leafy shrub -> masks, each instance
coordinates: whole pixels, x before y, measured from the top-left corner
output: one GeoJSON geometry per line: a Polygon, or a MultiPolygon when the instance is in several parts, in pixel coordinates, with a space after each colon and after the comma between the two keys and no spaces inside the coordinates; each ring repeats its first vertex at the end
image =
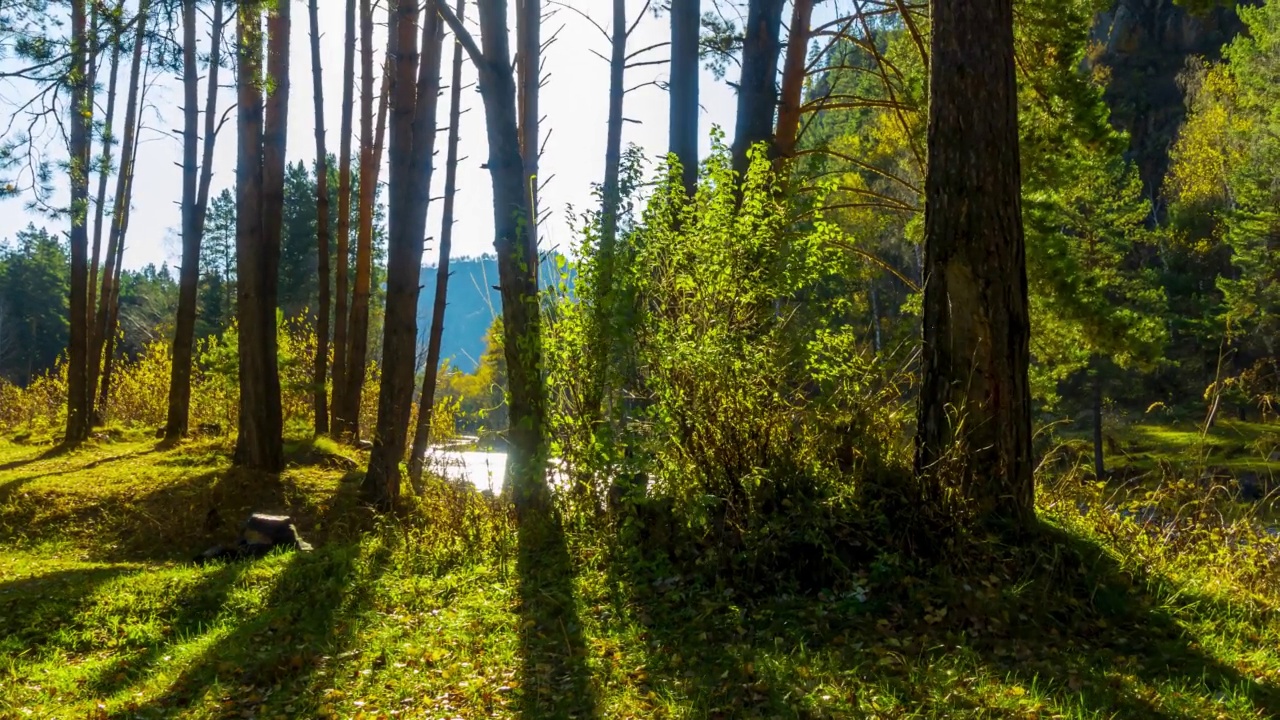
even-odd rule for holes
{"type": "Polygon", "coordinates": [[[685,199],[678,170],[669,167],[638,224],[618,240],[616,288],[599,288],[601,254],[588,234],[576,283],[579,302],[554,305],[548,339],[554,451],[564,459],[571,482],[560,497],[570,512],[583,517],[600,508],[606,496],[630,493],[633,504],[661,503],[697,547],[698,561],[719,570],[762,577],[830,566],[857,518],[853,511],[868,478],[881,476],[886,468],[900,467],[905,410],[887,362],[874,356],[864,328],[856,326],[844,291],[850,257],[834,248],[840,231],[819,217],[801,225],[793,222],[797,207],[774,185],[769,160],[758,152],[744,184],[736,183],[727,149],[719,144],[707,163],[696,197],[685,199]],[[628,489],[622,480],[639,475],[649,481],[628,489]]]}

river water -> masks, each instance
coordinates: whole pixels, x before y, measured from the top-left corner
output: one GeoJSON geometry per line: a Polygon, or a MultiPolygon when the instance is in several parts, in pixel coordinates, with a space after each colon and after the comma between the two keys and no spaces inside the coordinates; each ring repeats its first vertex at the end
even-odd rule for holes
{"type": "Polygon", "coordinates": [[[505,452],[466,450],[453,449],[457,446],[444,445],[430,447],[426,454],[426,470],[448,479],[468,481],[479,490],[490,490],[496,495],[501,493],[505,472],[507,456],[505,452]]]}

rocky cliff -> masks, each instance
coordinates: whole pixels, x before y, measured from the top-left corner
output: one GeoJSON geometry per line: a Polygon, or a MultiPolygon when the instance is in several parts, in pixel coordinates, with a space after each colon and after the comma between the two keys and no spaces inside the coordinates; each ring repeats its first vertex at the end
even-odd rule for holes
{"type": "Polygon", "coordinates": [[[1093,31],[1097,48],[1090,61],[1110,68],[1111,78],[1106,97],[1112,111],[1112,121],[1131,135],[1131,157],[1137,162],[1149,196],[1157,200],[1157,214],[1163,213],[1159,192],[1169,164],[1169,151],[1186,114],[1184,94],[1177,80],[1192,57],[1217,59],[1223,46],[1241,30],[1242,25],[1230,2],[1218,4],[1193,12],[1172,0],[1115,0],[1111,10],[1098,17],[1093,31]]]}

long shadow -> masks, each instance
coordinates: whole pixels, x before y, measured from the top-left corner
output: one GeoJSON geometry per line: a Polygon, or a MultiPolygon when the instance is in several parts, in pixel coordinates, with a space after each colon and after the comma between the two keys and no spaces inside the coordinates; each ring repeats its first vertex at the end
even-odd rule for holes
{"type": "Polygon", "coordinates": [[[65,628],[83,609],[99,587],[112,579],[138,570],[134,567],[118,566],[62,570],[0,582],[0,652],[14,658],[20,652],[33,648],[48,647],[52,642],[52,636],[65,628]]]}
{"type": "MultiPolygon", "coordinates": [[[[173,717],[186,711],[216,688],[233,686],[241,689],[231,703],[220,703],[215,711],[206,706],[203,711],[219,718],[243,717],[266,702],[271,688],[278,697],[289,697],[294,716],[311,716],[306,690],[314,690],[329,658],[341,654],[354,644],[359,628],[358,616],[370,609],[377,580],[387,567],[387,551],[363,558],[358,542],[336,542],[307,553],[296,552],[285,558],[272,557],[254,562],[281,562],[285,566],[271,579],[272,586],[257,611],[248,617],[231,619],[235,627],[211,644],[162,692],[137,710],[139,716],[173,717]]],[[[347,506],[337,498],[327,506],[334,512],[347,506]]],[[[339,493],[354,493],[355,487],[339,488],[339,493]]],[[[331,519],[327,516],[319,519],[322,523],[331,519]]]]}
{"type": "Polygon", "coordinates": [[[575,576],[561,525],[557,517],[526,519],[521,519],[518,529],[517,571],[519,582],[520,647],[523,660],[519,709],[521,716],[529,718],[599,717],[598,702],[587,661],[587,652],[573,584],[575,576]]]}
{"type": "MultiPolygon", "coordinates": [[[[1204,651],[1165,608],[1167,596],[1147,579],[1132,576],[1097,546],[1046,525],[1023,546],[979,570],[941,572],[933,583],[906,579],[874,585],[866,603],[842,595],[757,597],[736,587],[730,597],[689,579],[671,584],[644,566],[627,568],[629,605],[656,651],[647,658],[650,681],[660,695],[679,699],[692,717],[848,717],[856,708],[821,710],[796,706],[796,698],[814,690],[805,680],[808,665],[821,665],[864,683],[860,690],[887,693],[910,715],[940,717],[982,709],[982,695],[967,697],[955,678],[935,677],[932,689],[920,681],[937,668],[975,665],[1007,687],[1033,687],[1054,703],[1097,716],[1165,720],[1199,717],[1195,703],[1158,703],[1152,685],[1212,706],[1218,696],[1242,698],[1262,718],[1280,713],[1280,686],[1260,683],[1204,651]],[[1012,570],[1010,578],[991,582],[1000,567],[1012,570]],[[929,611],[940,607],[949,610],[943,619],[929,611]]],[[[1179,604],[1207,617],[1223,617],[1211,599],[1181,594],[1179,604]]]]}
{"type": "Polygon", "coordinates": [[[0,464],[0,472],[12,470],[31,464],[61,456],[69,453],[70,449],[63,445],[59,444],[52,447],[32,457],[0,464]]]}

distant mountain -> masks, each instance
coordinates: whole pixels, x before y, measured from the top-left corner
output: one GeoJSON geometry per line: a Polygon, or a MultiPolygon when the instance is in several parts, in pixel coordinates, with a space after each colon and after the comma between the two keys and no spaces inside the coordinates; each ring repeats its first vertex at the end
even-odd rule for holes
{"type": "MultiPolygon", "coordinates": [[[[493,321],[501,312],[501,297],[498,289],[499,277],[496,256],[485,255],[477,258],[453,258],[450,263],[450,276],[442,339],[441,360],[448,360],[451,366],[469,373],[476,369],[484,349],[484,336],[493,321]]],[[[420,274],[421,287],[417,309],[419,334],[418,338],[419,352],[423,356],[428,341],[436,284],[437,266],[422,267],[420,274]]],[[[548,258],[543,261],[540,285],[545,288],[548,284],[548,277],[556,277],[555,260],[548,258]]]]}

